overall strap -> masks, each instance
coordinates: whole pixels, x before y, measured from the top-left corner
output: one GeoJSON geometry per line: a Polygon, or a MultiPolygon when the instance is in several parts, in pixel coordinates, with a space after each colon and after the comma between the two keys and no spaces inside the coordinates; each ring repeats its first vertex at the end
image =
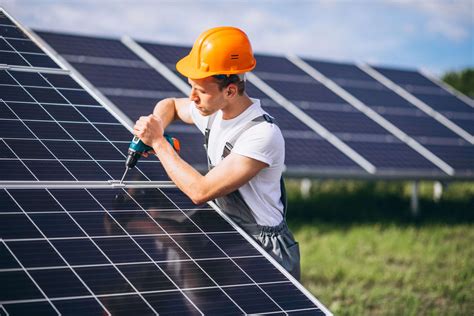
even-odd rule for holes
{"type": "Polygon", "coordinates": [[[208,153],[208,149],[209,139],[211,127],[215,119],[216,115],[215,113],[214,115],[210,116],[205,130],[205,139],[204,146],[208,162],[208,166],[210,169],[211,165],[211,161],[208,153]]]}
{"type": "Polygon", "coordinates": [[[261,123],[262,122],[274,123],[275,122],[274,118],[266,114],[262,114],[264,115],[259,116],[248,122],[228,141],[226,143],[223,151],[222,158],[228,157],[226,156],[230,154],[230,153],[238,138],[246,131],[252,127],[261,123]]]}

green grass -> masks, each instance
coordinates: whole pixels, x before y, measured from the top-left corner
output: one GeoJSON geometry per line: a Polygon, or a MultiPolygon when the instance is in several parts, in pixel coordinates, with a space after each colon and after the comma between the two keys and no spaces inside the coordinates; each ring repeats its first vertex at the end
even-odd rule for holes
{"type": "Polygon", "coordinates": [[[341,225],[315,222],[310,224],[290,224],[297,240],[300,242],[302,261],[302,283],[336,315],[472,315],[474,308],[474,224],[439,225],[385,225],[373,224],[341,225]]]}
{"type": "Polygon", "coordinates": [[[336,315],[474,315],[474,182],[449,183],[439,201],[433,201],[433,182],[420,182],[420,214],[414,218],[410,211],[410,182],[354,181],[327,180],[314,182],[309,196],[305,198],[300,194],[298,181],[287,181],[288,197],[288,217],[290,226],[300,244],[302,260],[302,283],[336,315]]]}

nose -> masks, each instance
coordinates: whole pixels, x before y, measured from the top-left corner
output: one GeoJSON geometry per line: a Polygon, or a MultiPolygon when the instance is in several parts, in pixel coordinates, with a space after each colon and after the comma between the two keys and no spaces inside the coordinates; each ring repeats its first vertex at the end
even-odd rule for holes
{"type": "Polygon", "coordinates": [[[199,98],[197,94],[195,89],[193,88],[192,87],[189,97],[190,100],[195,102],[199,102],[199,98]]]}

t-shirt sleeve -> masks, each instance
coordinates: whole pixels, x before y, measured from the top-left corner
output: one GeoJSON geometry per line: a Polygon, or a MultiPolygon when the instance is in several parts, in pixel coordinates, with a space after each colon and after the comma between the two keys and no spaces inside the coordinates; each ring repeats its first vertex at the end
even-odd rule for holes
{"type": "Polygon", "coordinates": [[[234,145],[232,152],[261,161],[267,164],[271,167],[278,164],[283,164],[284,160],[284,140],[280,130],[276,125],[263,123],[251,128],[242,134],[238,139],[234,145]]]}
{"type": "Polygon", "coordinates": [[[204,116],[200,114],[198,110],[197,110],[194,102],[190,102],[189,107],[190,114],[192,118],[194,123],[200,131],[204,134],[207,126],[207,124],[209,117],[204,116]]]}

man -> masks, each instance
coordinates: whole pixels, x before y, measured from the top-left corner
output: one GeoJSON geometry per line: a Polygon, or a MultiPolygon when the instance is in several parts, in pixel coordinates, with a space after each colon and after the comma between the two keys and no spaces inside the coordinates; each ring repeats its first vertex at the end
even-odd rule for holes
{"type": "Polygon", "coordinates": [[[261,108],[259,100],[249,98],[245,91],[245,82],[244,73],[255,69],[256,63],[249,40],[244,32],[235,27],[217,27],[204,32],[197,39],[189,55],[180,60],[176,66],[178,71],[187,78],[192,88],[189,99],[166,99],[159,101],[151,115],[138,119],[133,132],[146,144],[152,146],[168,175],[178,187],[197,205],[214,199],[218,206],[249,234],[255,238],[263,248],[298,280],[300,275],[299,256],[299,248],[287,226],[285,218],[286,206],[286,198],[283,181],[281,177],[284,166],[284,140],[280,130],[269,115],[261,108]],[[163,136],[164,128],[176,119],[180,119],[187,123],[196,125],[205,135],[205,144],[209,165],[209,172],[204,176],[178,156],[163,136]]]}

